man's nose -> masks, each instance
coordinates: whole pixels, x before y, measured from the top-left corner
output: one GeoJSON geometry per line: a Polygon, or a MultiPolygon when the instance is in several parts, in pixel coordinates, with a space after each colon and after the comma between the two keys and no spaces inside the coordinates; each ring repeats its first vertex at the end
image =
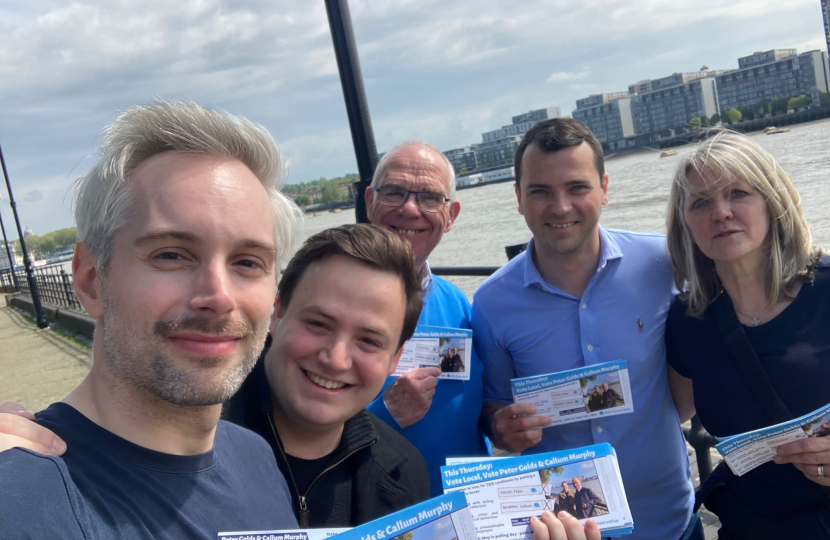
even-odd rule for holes
{"type": "Polygon", "coordinates": [[[417,199],[417,195],[413,193],[407,193],[406,197],[403,204],[398,209],[403,213],[409,215],[414,215],[420,213],[420,209],[418,205],[417,199]]]}
{"type": "Polygon", "coordinates": [[[351,366],[351,361],[348,341],[340,337],[336,337],[327,349],[326,347],[323,355],[321,355],[321,361],[333,371],[347,371],[351,366]]]}
{"type": "Polygon", "coordinates": [[[210,311],[218,315],[223,315],[233,310],[235,305],[232,278],[224,261],[217,260],[208,262],[198,269],[198,273],[195,277],[195,293],[191,301],[193,309],[201,311],[210,311]]]}

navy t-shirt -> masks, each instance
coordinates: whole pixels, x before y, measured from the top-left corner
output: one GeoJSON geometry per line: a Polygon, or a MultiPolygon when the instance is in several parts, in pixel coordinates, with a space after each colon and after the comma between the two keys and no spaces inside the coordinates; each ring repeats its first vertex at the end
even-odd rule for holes
{"type": "MultiPolygon", "coordinates": [[[[830,403],[830,258],[824,257],[816,268],[814,283],[804,283],[797,296],[788,307],[772,320],[757,327],[743,327],[747,336],[777,393],[795,416],[801,416],[830,403]]],[[[669,363],[680,375],[692,379],[696,411],[703,425],[709,433],[720,438],[767,427],[772,423],[764,412],[764,408],[739,372],[717,325],[708,312],[700,319],[686,316],[686,306],[676,299],[669,313],[666,329],[667,356],[669,363]]],[[[807,479],[793,465],[779,465],[769,462],[740,477],[729,474],[728,483],[742,502],[758,514],[776,521],[782,521],[806,512],[830,510],[830,501],[817,484],[807,479]]],[[[724,292],[715,302],[729,301],[724,292]]]]}
{"type": "Polygon", "coordinates": [[[179,456],[161,453],[138,446],[100,427],[67,404],[55,403],[37,415],[37,422],[53,431],[67,442],[68,450],[62,458],[46,456],[17,448],[0,453],[0,536],[3,540],[59,538],[69,540],[162,538],[171,540],[216,539],[219,532],[234,531],[293,529],[298,527],[291,509],[287,487],[267,443],[256,434],[224,421],[219,421],[212,451],[194,456],[179,456]]]}

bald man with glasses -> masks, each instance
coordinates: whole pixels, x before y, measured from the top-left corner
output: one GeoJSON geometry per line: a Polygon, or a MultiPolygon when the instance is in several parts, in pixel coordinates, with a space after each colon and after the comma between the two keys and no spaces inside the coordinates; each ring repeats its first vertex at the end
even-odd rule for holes
{"type": "MultiPolygon", "coordinates": [[[[449,161],[439,150],[425,142],[415,141],[399,145],[385,154],[378,165],[371,186],[365,194],[370,221],[393,232],[411,243],[421,275],[425,296],[425,303],[418,325],[470,329],[471,312],[468,300],[456,286],[432,273],[427,262],[428,257],[452,226],[460,211],[460,204],[456,199],[455,173],[449,161]]],[[[471,376],[469,381],[437,379],[442,370],[438,367],[415,369],[400,377],[388,377],[380,396],[367,408],[407,438],[423,455],[430,473],[431,496],[442,493],[440,470],[447,456],[488,455],[488,450],[477,424],[482,402],[482,366],[473,350],[471,357],[471,376]]]]}

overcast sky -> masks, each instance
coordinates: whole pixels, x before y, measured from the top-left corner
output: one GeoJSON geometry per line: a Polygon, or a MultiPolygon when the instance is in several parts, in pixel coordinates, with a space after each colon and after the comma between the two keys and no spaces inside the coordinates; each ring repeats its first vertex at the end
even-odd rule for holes
{"type": "MultiPolygon", "coordinates": [[[[93,163],[102,128],[127,106],[156,98],[185,98],[245,116],[269,128],[290,161],[288,181],[293,183],[357,172],[323,0],[93,0],[1,0],[0,5],[0,139],[23,223],[40,234],[71,225],[71,183],[93,163]]],[[[351,11],[377,144],[381,152],[406,139],[425,139],[445,150],[480,141],[480,133],[510,123],[511,116],[536,108],[558,106],[569,115],[578,99],[595,92],[624,90],[633,82],[701,68],[736,68],[737,57],[772,48],[825,49],[819,0],[585,0],[351,0],[351,11]]],[[[16,238],[6,193],[2,188],[2,214],[10,238],[16,238]]]]}

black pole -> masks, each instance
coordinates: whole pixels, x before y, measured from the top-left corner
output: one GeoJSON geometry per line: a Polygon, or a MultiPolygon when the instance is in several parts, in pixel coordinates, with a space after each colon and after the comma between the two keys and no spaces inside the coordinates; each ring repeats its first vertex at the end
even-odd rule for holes
{"type": "Polygon", "coordinates": [[[16,291],[20,292],[19,284],[15,273],[14,264],[15,259],[12,256],[11,248],[7,239],[3,222],[2,218],[2,214],[0,214],[0,231],[2,231],[3,240],[5,245],[10,267],[10,271],[12,278],[16,291]]]}
{"type": "Polygon", "coordinates": [[[361,70],[347,0],[325,0],[329,23],[344,96],[360,178],[356,188],[355,213],[357,223],[368,223],[368,218],[364,198],[365,189],[370,185],[372,176],[378,161],[372,126],[365,94],[361,70]]]}
{"type": "Polygon", "coordinates": [[[45,317],[41,302],[39,293],[32,269],[32,262],[29,257],[20,223],[14,198],[2,151],[2,147],[0,145],[0,163],[5,179],[10,200],[10,204],[16,224],[24,260],[24,266],[36,314],[37,326],[40,328],[48,328],[49,324],[45,317]]]}

